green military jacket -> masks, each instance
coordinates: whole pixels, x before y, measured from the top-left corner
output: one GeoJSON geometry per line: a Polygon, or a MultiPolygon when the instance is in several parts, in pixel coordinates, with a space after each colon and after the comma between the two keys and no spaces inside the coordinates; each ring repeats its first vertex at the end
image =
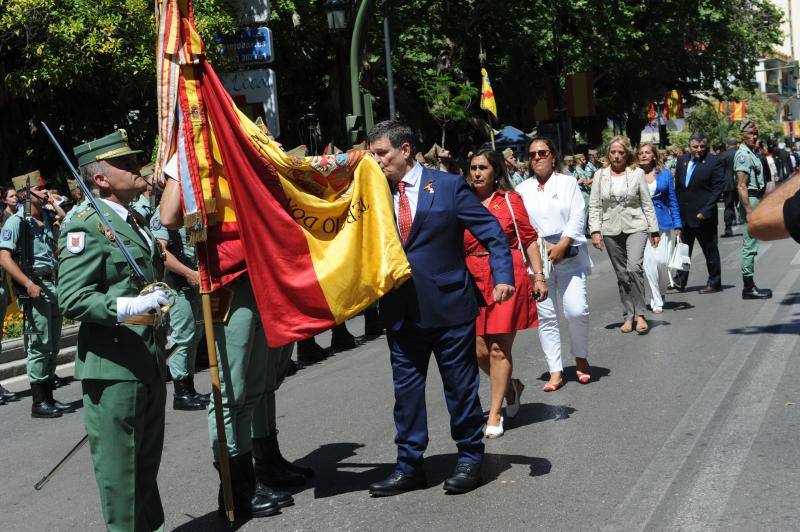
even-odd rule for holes
{"type": "MultiPolygon", "coordinates": [[[[103,230],[99,217],[90,204],[75,214],[59,240],[59,304],[64,315],[81,323],[78,337],[75,375],[77,379],[95,379],[152,382],[165,377],[164,332],[154,326],[117,324],[117,297],[137,297],[141,288],[124,256],[108,233],[103,230]]],[[[103,201],[97,200],[100,207],[144,273],[149,283],[164,279],[164,264],[160,248],[147,227],[140,228],[151,240],[151,245],[103,201]]]]}
{"type": "MultiPolygon", "coordinates": [[[[48,210],[42,210],[43,225],[39,225],[30,216],[27,222],[30,229],[30,235],[33,241],[33,270],[56,270],[56,256],[55,249],[56,243],[54,239],[53,225],[55,220],[55,214],[48,210]]],[[[20,227],[23,222],[24,216],[21,212],[17,212],[6,221],[0,233],[0,249],[6,249],[14,253],[17,247],[20,234],[20,227]]]]}
{"type": "Polygon", "coordinates": [[[764,174],[762,162],[758,157],[746,144],[742,143],[735,154],[734,159],[734,173],[739,172],[747,173],[749,177],[747,186],[748,190],[757,191],[762,191],[765,186],[764,174]]]}

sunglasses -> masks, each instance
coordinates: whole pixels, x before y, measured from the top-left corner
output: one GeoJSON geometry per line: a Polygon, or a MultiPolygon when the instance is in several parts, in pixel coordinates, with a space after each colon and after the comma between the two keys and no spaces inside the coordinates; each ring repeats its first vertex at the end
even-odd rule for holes
{"type": "Polygon", "coordinates": [[[551,154],[551,150],[534,150],[529,152],[529,156],[532,158],[537,159],[541,159],[546,158],[551,154]]]}
{"type": "Polygon", "coordinates": [[[484,165],[471,165],[470,168],[471,171],[479,170],[484,171],[482,170],[487,170],[491,167],[484,165]]]}

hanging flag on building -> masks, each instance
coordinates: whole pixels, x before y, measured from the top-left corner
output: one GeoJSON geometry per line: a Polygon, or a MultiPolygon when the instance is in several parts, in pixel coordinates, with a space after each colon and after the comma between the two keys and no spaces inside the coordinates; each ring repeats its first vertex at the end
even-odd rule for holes
{"type": "Polygon", "coordinates": [[[555,116],[554,111],[555,106],[553,100],[553,92],[548,86],[536,100],[531,109],[531,118],[535,121],[549,121],[554,120],[555,116]]]}
{"type": "Polygon", "coordinates": [[[792,123],[792,136],[795,137],[800,137],[800,120],[794,120],[790,123],[792,123]]]}
{"type": "Polygon", "coordinates": [[[390,189],[375,160],[362,151],[303,158],[287,154],[266,132],[239,111],[205,56],[205,48],[193,20],[191,0],[158,0],[157,78],[160,140],[157,163],[159,169],[175,157],[187,234],[196,242],[203,293],[224,287],[246,273],[249,277],[269,345],[275,347],[313,336],[353,316],[410,277],[411,271],[397,233],[390,189]]]}
{"type": "Polygon", "coordinates": [[[667,93],[664,98],[663,117],[667,120],[676,120],[684,117],[683,104],[682,96],[678,90],[672,90],[667,93]]]}
{"type": "Polygon", "coordinates": [[[595,114],[595,104],[593,75],[589,72],[566,75],[566,105],[569,116],[574,118],[592,116],[595,114]]]}
{"type": "Polygon", "coordinates": [[[485,68],[481,68],[482,83],[481,92],[480,108],[490,113],[497,121],[498,117],[496,102],[493,90],[487,72],[485,68]]]}
{"type": "Polygon", "coordinates": [[[746,100],[740,101],[733,101],[729,102],[730,114],[730,119],[733,121],[740,121],[746,119],[746,100]]]}

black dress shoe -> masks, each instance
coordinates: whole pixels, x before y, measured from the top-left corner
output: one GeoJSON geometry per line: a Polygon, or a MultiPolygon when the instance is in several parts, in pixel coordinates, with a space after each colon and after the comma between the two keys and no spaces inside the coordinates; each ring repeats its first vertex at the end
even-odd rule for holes
{"type": "Polygon", "coordinates": [[[708,294],[721,292],[722,290],[721,288],[715,287],[708,285],[707,286],[699,290],[700,295],[701,294],[708,294]]]}
{"type": "Polygon", "coordinates": [[[174,380],[173,383],[174,390],[173,401],[173,409],[181,411],[192,411],[205,410],[207,403],[204,402],[192,395],[188,385],[187,380],[174,380]]]}
{"type": "Polygon", "coordinates": [[[755,286],[751,286],[753,287],[743,289],[742,294],[742,299],[748,300],[763,299],[768,299],[772,298],[772,289],[761,289],[755,286]]]}
{"type": "Polygon", "coordinates": [[[481,481],[481,464],[461,462],[456,467],[452,476],[446,480],[443,487],[446,492],[452,494],[459,494],[468,492],[473,490],[479,486],[481,481]]]}
{"type": "Polygon", "coordinates": [[[62,416],[62,412],[55,408],[55,406],[48,404],[46,386],[49,383],[31,383],[32,400],[31,417],[34,418],[57,418],[62,416]]]}
{"type": "Polygon", "coordinates": [[[70,404],[63,403],[54,399],[53,392],[55,387],[53,379],[51,379],[44,384],[46,393],[46,400],[49,405],[53,407],[60,412],[65,413],[70,413],[74,411],[74,407],[70,404]]]}
{"type": "Polygon", "coordinates": [[[201,394],[196,391],[194,383],[194,375],[185,380],[189,394],[196,400],[206,405],[210,404],[211,398],[211,394],[201,394]]]}
{"type": "Polygon", "coordinates": [[[1,385],[0,386],[0,398],[4,399],[6,401],[13,401],[17,399],[17,397],[15,393],[5,388],[1,385]]]}
{"type": "Polygon", "coordinates": [[[427,487],[427,480],[424,471],[420,471],[414,474],[409,475],[396,471],[384,480],[372,484],[369,488],[370,495],[374,497],[391,496],[419,489],[423,489],[427,487]]]}

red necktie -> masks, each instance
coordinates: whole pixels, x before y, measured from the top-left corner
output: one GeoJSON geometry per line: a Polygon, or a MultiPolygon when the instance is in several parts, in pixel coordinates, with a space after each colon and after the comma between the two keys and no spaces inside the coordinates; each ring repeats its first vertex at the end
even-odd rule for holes
{"type": "Polygon", "coordinates": [[[405,244],[408,238],[412,224],[412,217],[410,203],[405,191],[406,183],[401,181],[396,185],[399,193],[398,214],[398,224],[402,242],[405,244]]]}

